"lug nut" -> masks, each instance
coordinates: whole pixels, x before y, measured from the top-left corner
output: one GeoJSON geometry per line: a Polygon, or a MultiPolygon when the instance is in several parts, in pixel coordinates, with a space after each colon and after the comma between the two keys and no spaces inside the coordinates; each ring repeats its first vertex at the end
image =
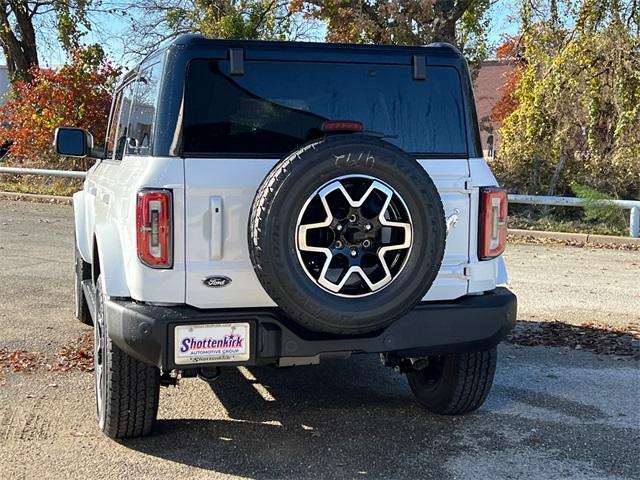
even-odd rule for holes
{"type": "Polygon", "coordinates": [[[338,240],[338,241],[335,242],[335,248],[340,249],[344,246],[343,245],[342,242],[338,240]]]}
{"type": "Polygon", "coordinates": [[[365,228],[366,231],[370,231],[373,228],[371,224],[369,223],[367,223],[364,228],[365,228]]]}
{"type": "Polygon", "coordinates": [[[371,245],[371,241],[368,239],[367,239],[363,241],[363,245],[365,248],[369,248],[371,245]]]}
{"type": "Polygon", "coordinates": [[[358,215],[352,214],[349,217],[349,222],[354,223],[356,222],[358,217],[356,216],[358,215]]]}
{"type": "Polygon", "coordinates": [[[341,231],[343,228],[341,224],[337,224],[336,226],[336,230],[339,231],[341,231]]]}
{"type": "Polygon", "coordinates": [[[352,249],[350,252],[350,253],[352,257],[356,257],[358,254],[358,253],[356,249],[352,249]]]}

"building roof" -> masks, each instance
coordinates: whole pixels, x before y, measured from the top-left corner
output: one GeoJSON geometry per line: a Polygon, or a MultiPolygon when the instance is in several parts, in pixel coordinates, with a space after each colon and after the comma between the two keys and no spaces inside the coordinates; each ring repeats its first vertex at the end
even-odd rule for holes
{"type": "Polygon", "coordinates": [[[474,85],[476,105],[478,117],[480,123],[489,122],[492,108],[502,96],[502,88],[506,81],[507,74],[513,70],[513,62],[508,60],[507,61],[497,60],[487,60],[482,63],[474,85]]]}

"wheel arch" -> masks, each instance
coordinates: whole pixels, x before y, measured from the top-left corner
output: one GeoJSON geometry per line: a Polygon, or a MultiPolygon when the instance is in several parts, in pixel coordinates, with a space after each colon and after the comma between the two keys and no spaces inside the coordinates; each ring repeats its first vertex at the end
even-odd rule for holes
{"type": "Polygon", "coordinates": [[[116,225],[111,223],[101,223],[96,226],[93,245],[93,250],[94,254],[97,258],[92,270],[94,283],[96,282],[99,275],[101,275],[105,294],[109,297],[131,297],[130,292],[127,284],[125,266],[120,235],[116,225]]]}
{"type": "Polygon", "coordinates": [[[93,251],[91,242],[90,233],[88,230],[86,206],[86,193],[82,190],[73,194],[73,202],[74,224],[76,246],[83,260],[88,263],[92,263],[93,259],[93,251]]]}

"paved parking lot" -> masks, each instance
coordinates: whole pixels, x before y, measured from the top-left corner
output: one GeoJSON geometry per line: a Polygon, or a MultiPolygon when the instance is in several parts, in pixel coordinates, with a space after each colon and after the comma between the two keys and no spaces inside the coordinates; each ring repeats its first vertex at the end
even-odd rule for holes
{"type": "MultiPolygon", "coordinates": [[[[158,434],[150,438],[121,442],[112,441],[95,431],[91,373],[55,373],[42,369],[32,374],[7,374],[0,389],[0,478],[432,478],[436,479],[517,478],[536,479],[585,478],[589,479],[640,478],[640,371],[637,359],[557,348],[501,346],[495,387],[482,410],[466,417],[446,418],[428,414],[416,406],[404,378],[380,366],[376,357],[359,357],[348,361],[291,369],[233,369],[224,374],[212,388],[198,380],[186,380],[177,388],[162,389],[158,434]]],[[[51,356],[89,330],[72,319],[72,228],[71,207],[0,200],[0,348],[36,351],[51,356]]],[[[547,321],[556,320],[578,325],[595,321],[621,326],[640,321],[639,252],[520,245],[511,247],[507,255],[513,288],[519,296],[521,320],[547,321]]]]}

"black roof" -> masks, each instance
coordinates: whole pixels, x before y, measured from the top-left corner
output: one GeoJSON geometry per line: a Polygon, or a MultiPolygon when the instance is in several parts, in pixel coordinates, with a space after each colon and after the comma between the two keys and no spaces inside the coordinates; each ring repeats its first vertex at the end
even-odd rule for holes
{"type": "Polygon", "coordinates": [[[183,34],[170,41],[167,46],[173,45],[214,47],[221,46],[247,48],[262,48],[266,49],[289,48],[307,50],[313,49],[330,50],[347,50],[379,52],[384,51],[403,52],[412,52],[419,51],[424,54],[429,53],[446,54],[460,56],[460,51],[452,44],[441,42],[436,42],[421,46],[376,44],[360,44],[317,42],[276,41],[256,40],[212,39],[199,34],[183,34]]]}
{"type": "MultiPolygon", "coordinates": [[[[210,39],[198,34],[186,34],[178,37],[168,44],[168,49],[182,49],[194,52],[200,52],[209,56],[222,58],[226,57],[230,48],[243,48],[247,60],[258,60],[263,59],[301,61],[333,61],[399,63],[410,62],[412,55],[422,55],[428,58],[438,59],[436,63],[441,63],[444,58],[452,59],[449,63],[464,62],[464,58],[457,48],[452,45],[444,43],[436,43],[424,46],[410,46],[330,43],[278,41],[210,39]]],[[[427,64],[432,63],[427,60],[427,64]]]]}
{"type": "MultiPolygon", "coordinates": [[[[249,60],[327,61],[344,62],[404,64],[411,63],[412,55],[421,55],[426,57],[426,65],[446,64],[466,69],[466,60],[456,47],[447,43],[439,42],[421,46],[333,43],[282,41],[215,39],[208,38],[200,34],[191,33],[181,35],[167,42],[146,57],[140,64],[146,64],[169,51],[171,57],[184,56],[195,58],[206,56],[208,58],[228,58],[229,48],[239,48],[245,50],[244,59],[249,60]]],[[[139,68],[137,67],[123,76],[123,83],[131,79],[139,68]]]]}

